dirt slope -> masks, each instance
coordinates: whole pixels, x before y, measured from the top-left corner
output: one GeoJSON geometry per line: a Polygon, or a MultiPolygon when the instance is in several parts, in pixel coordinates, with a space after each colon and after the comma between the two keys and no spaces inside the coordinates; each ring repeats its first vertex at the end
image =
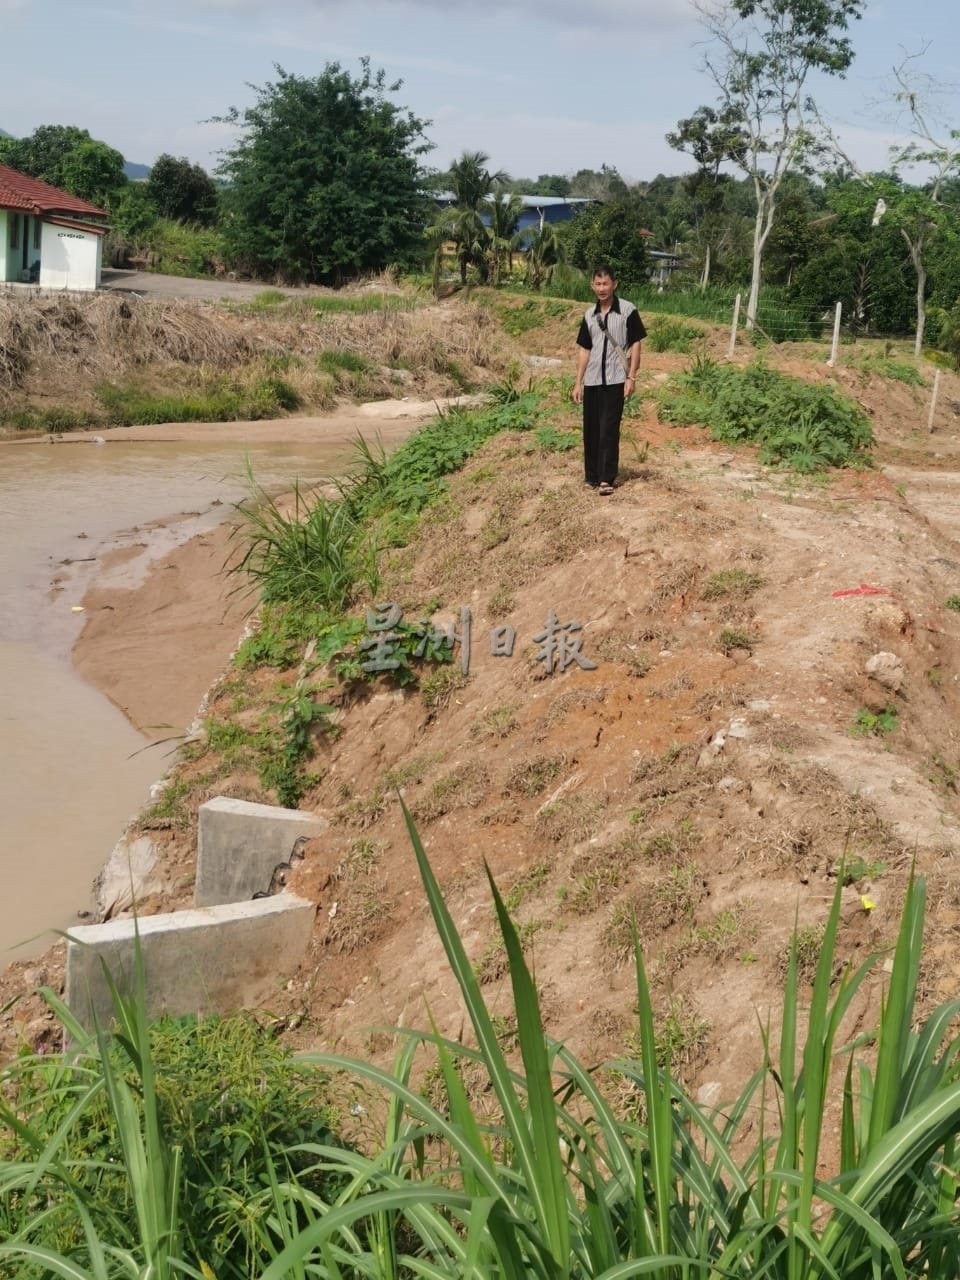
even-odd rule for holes
{"type": "MultiPolygon", "coordinates": [[[[342,695],[336,740],[318,740],[314,767],[320,778],[302,802],[331,820],[292,875],[293,887],[319,903],[311,954],[278,992],[271,1010],[294,1043],[390,1057],[389,1025],[425,1025],[429,1012],[447,1035],[461,1033],[461,1005],[425,907],[394,787],[401,785],[470,953],[509,1035],[510,1006],[483,863],[508,895],[534,963],[550,1033],[593,1061],[630,1049],[634,1028],[628,916],[636,914],[675,1068],[706,1097],[727,1096],[759,1059],[759,1026],[780,997],[784,949],[796,920],[812,956],[844,855],[859,873],[844,892],[842,951],[853,960],[890,943],[912,859],[929,878],[927,1002],[957,994],[960,896],[957,710],[960,703],[960,616],[944,605],[960,588],[955,440],[948,416],[926,434],[925,392],[842,367],[831,373],[811,351],[776,356],[794,373],[841,382],[870,411],[879,442],[877,470],[806,480],[760,468],[751,451],[717,447],[696,429],[661,427],[647,402],[628,422],[621,487],[607,502],[582,487],[578,455],[544,453],[526,436],[498,437],[451,482],[448,497],[425,519],[419,541],[390,564],[382,597],[404,604],[409,618],[438,598],[440,620],[472,609],[470,678],[433,696],[374,684],[342,695]],[[551,612],[582,624],[582,656],[594,664],[547,675],[533,642],[551,612]],[[896,691],[866,674],[866,663],[878,652],[895,655],[902,680],[896,691]],[[513,657],[492,657],[488,632],[502,623],[517,629],[513,657]]],[[[146,909],[188,902],[195,845],[192,830],[152,831],[165,853],[165,886],[146,909]]],[[[191,806],[215,792],[260,799],[255,778],[238,772],[209,780],[211,760],[200,758],[181,777],[197,780],[191,806]]],[[[39,1006],[31,998],[7,1014],[6,1033],[42,1034],[39,1006]]],[[[56,957],[7,974],[7,991],[43,973],[57,981],[56,957]]],[[[225,716],[238,697],[233,676],[210,703],[225,716]]],[[[650,382],[683,360],[669,356],[644,361],[650,382]]],[[[879,989],[873,985],[854,1014],[864,1020],[879,989]]]]}

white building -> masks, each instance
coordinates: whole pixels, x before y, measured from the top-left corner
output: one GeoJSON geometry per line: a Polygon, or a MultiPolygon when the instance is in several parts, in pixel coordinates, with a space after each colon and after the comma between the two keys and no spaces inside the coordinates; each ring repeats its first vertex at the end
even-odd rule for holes
{"type": "Polygon", "coordinates": [[[103,238],[108,229],[107,212],[88,202],[0,164],[0,282],[32,283],[51,290],[95,290],[100,284],[103,238]]]}

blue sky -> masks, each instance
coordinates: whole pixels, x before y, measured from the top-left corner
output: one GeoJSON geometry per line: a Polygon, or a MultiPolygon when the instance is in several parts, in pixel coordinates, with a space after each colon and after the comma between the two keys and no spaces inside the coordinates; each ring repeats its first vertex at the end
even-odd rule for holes
{"type": "MultiPolygon", "coordinates": [[[[699,105],[716,101],[712,85],[701,69],[705,34],[690,0],[288,0],[0,0],[0,128],[19,137],[46,123],[76,124],[121,150],[127,160],[149,163],[161,152],[183,155],[212,169],[231,132],[210,118],[253,101],[251,88],[274,78],[274,63],[295,74],[315,75],[331,60],[356,73],[362,54],[404,84],[394,99],[431,123],[426,134],[436,145],[427,162],[442,169],[464,149],[486,151],[493,165],[516,176],[614,165],[631,181],[689,169],[690,163],[667,147],[663,134],[699,105]]],[[[941,118],[960,129],[960,45],[950,37],[956,29],[956,0],[867,0],[864,17],[851,28],[857,57],[845,82],[818,78],[809,87],[862,168],[881,168],[899,131],[881,104],[892,66],[929,45],[916,66],[950,88],[940,103],[941,118]]]]}

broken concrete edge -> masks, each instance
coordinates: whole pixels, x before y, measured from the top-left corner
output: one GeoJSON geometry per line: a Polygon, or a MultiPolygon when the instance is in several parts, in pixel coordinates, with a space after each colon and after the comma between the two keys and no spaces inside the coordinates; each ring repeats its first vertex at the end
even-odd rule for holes
{"type": "Polygon", "coordinates": [[[253,901],[232,903],[141,918],[123,919],[68,929],[65,1004],[87,1031],[109,1027],[116,1014],[112,986],[123,996],[136,995],[137,951],[142,959],[147,1017],[223,1014],[266,1004],[282,979],[296,968],[309,946],[317,907],[313,902],[285,893],[253,901]]]}
{"type": "Polygon", "coordinates": [[[280,886],[273,884],[275,872],[289,865],[302,843],[325,832],[329,825],[327,820],[309,812],[222,797],[214,798],[200,806],[198,817],[198,845],[195,898],[197,908],[249,900],[258,895],[270,893],[280,886]]]}

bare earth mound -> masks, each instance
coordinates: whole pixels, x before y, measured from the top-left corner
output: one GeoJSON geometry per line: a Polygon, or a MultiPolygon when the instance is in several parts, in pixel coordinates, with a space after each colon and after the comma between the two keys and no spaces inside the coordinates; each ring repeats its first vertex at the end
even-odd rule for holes
{"type": "MultiPolygon", "coordinates": [[[[436,617],[459,622],[461,605],[473,611],[470,677],[419,693],[379,684],[340,691],[336,738],[316,740],[316,782],[302,802],[332,822],[293,873],[294,887],[319,903],[311,954],[279,990],[270,1011],[294,1042],[389,1058],[391,1040],[381,1028],[435,1019],[444,1034],[460,1034],[462,1009],[426,911],[396,794],[398,786],[415,818],[471,955],[509,1037],[510,1008],[483,863],[508,895],[534,965],[550,1033],[594,1062],[630,1049],[635,1034],[629,920],[637,920],[674,1066],[705,1097],[728,1097],[760,1059],[760,1026],[780,999],[784,951],[796,923],[811,957],[844,859],[847,869],[840,948],[853,961],[889,944],[896,932],[906,876],[914,859],[929,881],[928,957],[922,995],[931,1004],[957,994],[960,893],[957,723],[960,617],[944,605],[960,584],[954,443],[943,426],[927,435],[923,392],[843,368],[833,373],[803,353],[790,357],[787,371],[838,380],[872,412],[880,469],[808,480],[760,468],[751,451],[717,447],[693,428],[663,428],[647,406],[629,420],[620,489],[606,502],[582,487],[578,455],[545,453],[526,435],[497,436],[450,484],[447,497],[427,514],[415,545],[394,556],[381,597],[404,605],[411,620],[431,599],[443,602],[436,617]],[[580,622],[583,660],[549,676],[534,641],[554,611],[560,623],[580,622]],[[502,624],[516,628],[514,656],[492,656],[489,633],[502,624]]],[[[268,799],[250,773],[230,771],[201,745],[176,776],[185,798],[181,812],[143,823],[162,851],[163,878],[146,911],[190,901],[196,805],[213,793],[268,799]]],[[[210,698],[211,713],[229,718],[262,677],[230,674],[210,698]]],[[[40,1003],[31,996],[4,1016],[5,1038],[42,1032],[40,1003]]],[[[0,1002],[38,976],[58,980],[56,956],[8,971],[0,1002]]],[[[644,361],[649,379],[681,362],[670,356],[644,361]]],[[[872,987],[857,1012],[864,1019],[879,990],[872,987]]]]}

